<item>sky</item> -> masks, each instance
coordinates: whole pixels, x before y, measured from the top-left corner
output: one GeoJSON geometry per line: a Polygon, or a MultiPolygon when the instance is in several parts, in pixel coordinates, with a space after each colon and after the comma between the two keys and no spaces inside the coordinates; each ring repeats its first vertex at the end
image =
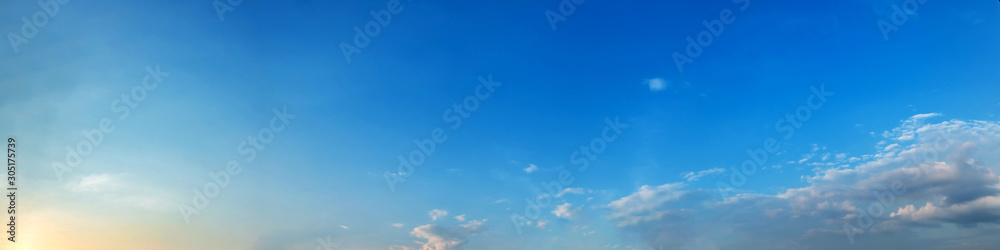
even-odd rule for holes
{"type": "Polygon", "coordinates": [[[722,0],[705,2],[564,0],[524,1],[188,1],[86,1],[46,0],[0,2],[0,115],[0,132],[17,139],[17,242],[3,241],[1,249],[812,249],[1000,249],[1000,106],[998,98],[1000,38],[998,5],[988,1],[824,1],[722,0]]]}

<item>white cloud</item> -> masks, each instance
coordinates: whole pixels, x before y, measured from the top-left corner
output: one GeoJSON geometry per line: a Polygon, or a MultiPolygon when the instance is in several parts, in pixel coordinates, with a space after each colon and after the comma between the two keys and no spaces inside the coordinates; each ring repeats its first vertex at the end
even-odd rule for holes
{"type": "Polygon", "coordinates": [[[561,197],[565,195],[566,194],[582,194],[591,192],[591,190],[586,190],[582,188],[576,187],[578,188],[566,188],[558,193],[555,197],[561,197]]]}
{"type": "Polygon", "coordinates": [[[610,216],[623,231],[640,232],[644,244],[672,248],[703,248],[700,242],[724,242],[714,248],[784,248],[799,249],[812,247],[874,249],[890,244],[895,248],[918,249],[960,249],[959,241],[970,241],[985,244],[984,248],[1000,248],[1000,241],[991,238],[1000,225],[1000,164],[1000,123],[977,121],[951,121],[925,125],[913,121],[937,115],[920,115],[904,121],[900,127],[885,133],[890,149],[879,147],[874,154],[857,157],[831,156],[848,165],[821,170],[810,176],[803,176],[805,187],[787,189],[776,195],[738,192],[721,201],[713,189],[688,189],[681,183],[665,184],[657,187],[643,186],[636,192],[609,203],[610,216]],[[851,245],[845,233],[845,224],[856,228],[851,232],[864,232],[864,240],[851,245]],[[871,228],[857,229],[865,215],[873,218],[871,228]],[[906,191],[888,196],[894,184],[906,191]],[[928,239],[920,235],[941,235],[928,239]],[[954,226],[964,231],[954,231],[954,226]]]}
{"type": "Polygon", "coordinates": [[[889,135],[897,136],[894,138],[899,141],[906,141],[913,140],[917,132],[915,129],[922,126],[924,120],[935,117],[941,116],[941,113],[927,113],[925,114],[920,114],[914,115],[907,119],[903,121],[899,127],[895,128],[891,131],[887,131],[883,132],[883,137],[888,138],[889,135]]]}
{"type": "Polygon", "coordinates": [[[436,209],[432,209],[434,210],[429,211],[429,215],[432,219],[432,221],[436,221],[438,219],[448,215],[448,211],[444,210],[436,209]]]}
{"type": "Polygon", "coordinates": [[[546,220],[539,220],[536,225],[539,229],[540,228],[544,229],[550,222],[546,220]]]}
{"type": "Polygon", "coordinates": [[[923,114],[920,114],[914,115],[909,118],[911,120],[921,120],[929,118],[941,116],[941,114],[939,113],[927,113],[923,114]]]}
{"type": "Polygon", "coordinates": [[[340,227],[346,230],[350,228],[344,225],[340,225],[340,227]]]}
{"type": "Polygon", "coordinates": [[[938,222],[948,222],[969,228],[974,227],[978,223],[989,221],[1000,222],[1000,196],[987,196],[967,203],[951,205],[942,205],[929,202],[925,203],[923,207],[916,209],[913,204],[907,205],[890,214],[891,217],[909,221],[920,222],[925,222],[929,221],[938,222]]]}
{"type": "Polygon", "coordinates": [[[579,210],[578,208],[576,209],[573,208],[571,203],[564,203],[564,204],[557,206],[555,210],[552,211],[552,214],[556,215],[557,217],[566,219],[570,219],[574,217],[575,212],[579,210]]]}
{"type": "Polygon", "coordinates": [[[467,242],[467,237],[481,233],[484,229],[483,225],[486,219],[482,220],[472,220],[457,227],[446,227],[433,224],[424,225],[414,228],[411,234],[416,237],[425,239],[427,241],[422,243],[421,250],[448,250],[461,249],[467,242]]]}
{"type": "Polygon", "coordinates": [[[655,187],[651,187],[647,185],[640,187],[639,191],[630,195],[611,202],[608,207],[612,209],[612,218],[620,218],[629,217],[641,213],[649,212],[667,202],[677,200],[691,192],[680,190],[686,185],[682,183],[671,183],[655,187]]]}
{"type": "Polygon", "coordinates": [[[455,216],[455,219],[459,221],[460,222],[465,221],[465,214],[463,214],[461,215],[455,216]]]}
{"type": "Polygon", "coordinates": [[[98,192],[112,188],[118,185],[113,180],[115,177],[109,174],[93,174],[81,178],[79,182],[70,184],[72,190],[78,192],[98,192]]]}
{"type": "Polygon", "coordinates": [[[837,160],[842,160],[846,159],[847,155],[846,153],[838,153],[840,154],[836,154],[835,156],[837,160]]]}
{"type": "Polygon", "coordinates": [[[719,168],[714,168],[712,169],[704,170],[696,172],[690,172],[686,173],[683,177],[684,178],[689,182],[697,181],[699,179],[707,175],[720,174],[725,172],[725,169],[719,168]]]}
{"type": "Polygon", "coordinates": [[[523,169],[523,171],[527,173],[531,173],[536,171],[539,169],[536,165],[532,164],[529,164],[529,167],[523,169]]]}
{"type": "Polygon", "coordinates": [[[405,225],[402,223],[393,223],[395,224],[391,224],[391,226],[398,228],[401,228],[405,225]]]}
{"type": "Polygon", "coordinates": [[[661,78],[652,78],[654,79],[650,79],[646,80],[646,84],[649,88],[651,92],[656,92],[664,90],[669,84],[670,83],[661,78]]]}
{"type": "Polygon", "coordinates": [[[813,157],[817,155],[814,153],[808,153],[810,154],[805,154],[801,157],[803,158],[796,162],[800,164],[801,164],[813,158],[813,157]]]}
{"type": "Polygon", "coordinates": [[[494,204],[496,204],[503,203],[508,201],[508,199],[499,199],[495,201],[494,200],[494,204]]]}

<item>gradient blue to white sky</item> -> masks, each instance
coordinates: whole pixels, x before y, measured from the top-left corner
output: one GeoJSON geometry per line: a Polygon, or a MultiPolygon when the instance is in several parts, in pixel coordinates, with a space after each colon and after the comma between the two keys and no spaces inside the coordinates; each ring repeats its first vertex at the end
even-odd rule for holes
{"type": "Polygon", "coordinates": [[[1000,28],[1000,5],[990,1],[909,1],[916,11],[896,13],[908,1],[598,1],[399,1],[399,10],[362,51],[346,59],[340,43],[354,44],[355,27],[362,28],[392,1],[243,1],[220,15],[212,1],[56,1],[60,10],[49,17],[35,1],[0,2],[0,92],[0,132],[18,138],[20,192],[17,242],[0,243],[2,249],[922,249],[1000,249],[1000,97],[1000,28]],[[735,19],[679,71],[673,53],[684,54],[689,42],[728,9],[735,19]],[[194,216],[183,211],[231,160],[242,169],[194,216]],[[580,172],[573,153],[606,133],[606,120],[627,125],[580,172]],[[430,139],[437,128],[448,137],[410,173],[399,174],[400,157],[421,149],[413,141],[430,139]],[[99,130],[104,119],[115,126],[74,168],[60,169],[69,151],[88,140],[83,131],[99,130]],[[294,115],[248,162],[245,140],[272,126],[276,110],[294,115]],[[500,84],[453,130],[455,105],[476,96],[482,78],[500,84]],[[148,68],[160,70],[161,82],[123,116],[121,97],[142,86],[148,68]],[[777,148],[740,186],[733,184],[749,154],[772,140],[777,148]],[[36,12],[49,19],[26,43],[10,41],[36,12]],[[545,14],[571,2],[575,9],[552,27],[545,14]],[[809,115],[790,137],[786,118],[808,108],[809,115]],[[544,184],[560,181],[560,173],[572,173],[573,182],[548,195],[544,184]],[[820,88],[832,93],[820,107],[809,107],[820,88]],[[879,20],[891,23],[894,17],[906,19],[884,36],[879,20]],[[517,217],[537,208],[537,216],[517,217]]]}

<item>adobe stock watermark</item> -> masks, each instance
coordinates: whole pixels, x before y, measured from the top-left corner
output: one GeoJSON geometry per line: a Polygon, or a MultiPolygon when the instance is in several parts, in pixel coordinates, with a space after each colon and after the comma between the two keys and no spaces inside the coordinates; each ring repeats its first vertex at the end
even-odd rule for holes
{"type": "MultiPolygon", "coordinates": [[[[103,118],[98,123],[97,128],[89,130],[82,130],[81,133],[85,138],[76,143],[76,147],[64,146],[67,152],[63,161],[55,161],[50,164],[59,181],[62,181],[64,174],[71,172],[82,163],[83,159],[91,155],[95,149],[101,145],[105,136],[111,133],[115,130],[114,121],[112,118],[103,118]]],[[[118,98],[113,100],[110,105],[112,113],[120,113],[117,120],[122,122],[130,115],[131,111],[139,106],[147,97],[149,92],[156,89],[170,73],[160,71],[159,64],[155,68],[147,66],[145,69],[147,73],[143,78],[141,83],[136,85],[128,92],[123,94],[118,98]]]]}
{"type": "MultiPolygon", "coordinates": [[[[705,20],[702,23],[705,29],[696,35],[696,39],[691,36],[687,36],[686,40],[688,44],[684,51],[686,53],[675,52],[671,55],[677,68],[680,73],[684,73],[684,65],[693,63],[693,59],[700,57],[706,48],[712,45],[715,39],[720,36],[724,31],[726,26],[732,23],[737,19],[732,9],[726,8],[719,12],[719,18],[711,21],[705,20]]],[[[739,9],[741,12],[746,10],[750,5],[750,0],[730,0],[736,4],[740,4],[739,9]]]]}
{"type": "Polygon", "coordinates": [[[918,11],[920,6],[924,4],[928,0],[905,0],[902,4],[902,8],[896,4],[891,5],[893,11],[889,19],[891,23],[881,18],[876,24],[883,36],[884,41],[889,41],[889,33],[894,32],[899,30],[899,26],[906,24],[909,20],[909,15],[914,15],[918,11]]]}
{"type": "Polygon", "coordinates": [[[314,248],[314,250],[330,250],[337,249],[339,248],[341,244],[337,243],[333,243],[330,236],[327,236],[325,239],[321,237],[318,237],[315,239],[319,245],[314,248]]]}
{"type": "MultiPolygon", "coordinates": [[[[762,146],[754,149],[748,149],[746,152],[749,158],[743,162],[739,168],[732,166],[729,171],[730,175],[729,182],[717,181],[716,185],[723,200],[727,198],[726,192],[735,192],[736,188],[742,187],[747,182],[749,177],[753,176],[757,171],[761,167],[767,162],[771,154],[777,153],[780,149],[779,140],[772,137],[766,139],[762,142],[762,146]]],[[[795,135],[795,131],[803,126],[805,122],[812,118],[813,112],[822,108],[829,98],[833,96],[834,92],[825,91],[825,85],[820,85],[820,87],[810,86],[811,95],[806,99],[806,103],[798,107],[791,113],[786,113],[786,116],[776,121],[775,126],[776,133],[784,133],[781,140],[787,140],[791,138],[795,135]]]]}
{"type": "Polygon", "coordinates": [[[369,12],[373,19],[373,20],[365,24],[363,29],[358,26],[354,26],[355,35],[353,45],[346,42],[341,42],[339,46],[348,64],[352,62],[352,55],[362,53],[361,49],[365,48],[370,44],[372,39],[376,37],[381,33],[382,29],[388,26],[391,22],[393,15],[397,15],[403,11],[403,8],[400,4],[400,0],[389,0],[386,5],[386,8],[378,11],[373,10],[369,12]]]}
{"type": "Polygon", "coordinates": [[[224,20],[224,15],[225,13],[234,11],[236,7],[242,4],[243,0],[215,0],[211,3],[216,12],[221,22],[225,21],[224,20]]]}
{"type": "Polygon", "coordinates": [[[562,22],[566,21],[567,17],[575,13],[577,5],[584,3],[587,0],[562,0],[557,7],[558,12],[551,10],[547,10],[544,14],[550,25],[552,31],[556,31],[558,22],[562,22]]]}
{"type": "MultiPolygon", "coordinates": [[[[224,169],[214,172],[209,172],[208,175],[211,180],[205,183],[200,190],[196,188],[193,191],[193,196],[191,206],[185,203],[178,206],[179,211],[187,224],[190,224],[191,216],[198,215],[211,203],[211,200],[218,196],[229,185],[232,178],[240,174],[243,170],[238,160],[229,160],[224,169]]],[[[266,149],[266,146],[273,141],[277,133],[284,131],[286,127],[297,115],[287,113],[287,106],[280,111],[276,108],[272,109],[273,115],[269,121],[268,126],[263,128],[259,129],[255,135],[250,135],[237,146],[236,150],[239,155],[245,156],[244,161],[248,165],[254,161],[258,153],[266,149]]]]}
{"type": "MultiPolygon", "coordinates": [[[[524,215],[516,213],[511,214],[510,218],[515,227],[518,234],[522,233],[521,226],[539,219],[542,209],[547,209],[553,202],[553,197],[558,197],[559,192],[572,185],[575,180],[574,173],[566,169],[562,169],[557,175],[557,179],[548,183],[544,181],[540,183],[545,191],[545,193],[524,199],[526,203],[524,210],[524,215]]],[[[571,153],[569,157],[570,163],[576,166],[576,170],[577,174],[581,174],[589,168],[590,162],[597,160],[599,155],[606,151],[609,144],[617,139],[629,125],[620,122],[619,117],[615,117],[614,120],[606,117],[604,121],[605,125],[600,135],[590,140],[588,144],[580,145],[579,149],[571,153]]]]}
{"type": "MultiPolygon", "coordinates": [[[[444,143],[448,138],[445,129],[439,127],[431,130],[429,137],[422,140],[418,139],[414,140],[415,148],[405,157],[402,155],[398,155],[399,164],[396,172],[385,171],[384,176],[391,192],[395,192],[395,184],[405,182],[407,178],[411,176],[417,167],[421,165],[435,152],[437,145],[444,143]]],[[[481,76],[477,78],[479,82],[472,94],[466,97],[460,102],[455,104],[443,113],[442,118],[445,123],[454,123],[450,126],[451,130],[458,130],[463,125],[463,120],[469,118],[479,107],[482,101],[489,99],[496,90],[503,83],[499,82],[495,82],[490,74],[485,78],[481,76]]]]}
{"type": "Polygon", "coordinates": [[[21,17],[22,25],[20,34],[12,32],[8,32],[7,37],[15,53],[19,53],[21,45],[28,44],[32,38],[36,36],[41,28],[44,28],[49,22],[49,20],[59,13],[61,6],[69,3],[71,0],[41,0],[36,3],[42,9],[32,14],[30,18],[26,16],[21,17]]]}
{"type": "MultiPolygon", "coordinates": [[[[855,214],[858,227],[846,222],[842,225],[845,234],[852,245],[855,243],[855,236],[862,235],[869,231],[874,225],[888,210],[893,208],[896,204],[896,196],[900,196],[906,193],[907,189],[905,183],[899,180],[893,180],[890,184],[890,190],[881,192],[872,190],[872,194],[878,201],[870,203],[867,209],[859,208],[855,214]]],[[[918,181],[924,175],[926,170],[920,166],[928,162],[937,162],[945,150],[951,146],[951,142],[948,135],[938,132],[935,135],[931,150],[926,150],[920,154],[910,155],[906,160],[905,166],[916,166],[919,171],[908,181],[911,183],[918,181]]]]}

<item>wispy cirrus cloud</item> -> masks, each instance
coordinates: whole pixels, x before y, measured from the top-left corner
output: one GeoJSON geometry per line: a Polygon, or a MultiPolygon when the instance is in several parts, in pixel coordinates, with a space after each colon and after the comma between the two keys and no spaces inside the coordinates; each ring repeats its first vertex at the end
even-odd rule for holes
{"type": "Polygon", "coordinates": [[[696,172],[690,172],[686,173],[683,177],[684,178],[689,182],[691,182],[696,181],[702,177],[710,175],[719,174],[725,173],[725,169],[719,168],[712,168],[714,169],[703,170],[696,172]]]}

